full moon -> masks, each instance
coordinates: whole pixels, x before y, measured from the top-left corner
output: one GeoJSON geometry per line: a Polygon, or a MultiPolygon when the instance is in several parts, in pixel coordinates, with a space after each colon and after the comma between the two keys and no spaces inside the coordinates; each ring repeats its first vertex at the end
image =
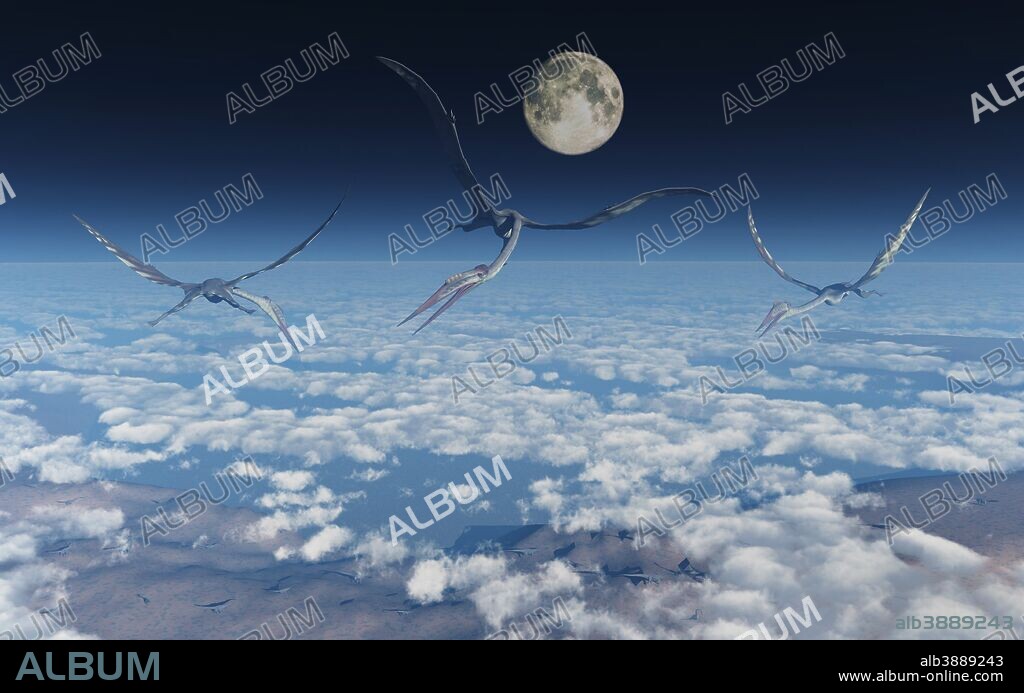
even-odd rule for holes
{"type": "Polygon", "coordinates": [[[524,114],[529,128],[538,141],[546,147],[561,154],[578,155],[594,151],[608,141],[618,128],[623,114],[623,94],[619,79],[608,65],[593,55],[580,52],[564,52],[553,56],[542,66],[542,74],[537,76],[541,86],[524,100],[524,114]]]}

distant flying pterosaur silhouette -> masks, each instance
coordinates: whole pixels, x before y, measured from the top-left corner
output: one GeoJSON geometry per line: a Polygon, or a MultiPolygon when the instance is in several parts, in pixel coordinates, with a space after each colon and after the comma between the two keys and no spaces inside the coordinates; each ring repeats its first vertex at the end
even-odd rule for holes
{"type": "Polygon", "coordinates": [[[106,238],[97,230],[79,217],[74,217],[95,238],[124,264],[142,277],[152,282],[182,289],[185,295],[180,303],[149,323],[150,327],[155,326],[167,317],[182,310],[201,296],[212,303],[224,302],[251,315],[256,310],[243,307],[235,298],[242,299],[254,304],[270,317],[293,348],[298,349],[289,331],[281,308],[268,297],[249,293],[238,287],[240,283],[283,265],[304,250],[330,223],[341,206],[340,202],[328,218],[307,238],[279,259],[261,269],[247,273],[229,281],[217,278],[208,279],[200,283],[186,283],[171,278],[151,265],[144,263],[106,238]]]}
{"type": "Polygon", "coordinates": [[[287,576],[280,579],[273,585],[263,589],[265,591],[277,594],[281,594],[285,593],[291,589],[291,587],[286,587],[282,584],[292,576],[287,576]]]}
{"type": "Polygon", "coordinates": [[[229,603],[236,600],[232,598],[230,598],[222,601],[205,604],[194,604],[194,606],[211,611],[216,614],[222,613],[229,603]]]}
{"type": "Polygon", "coordinates": [[[502,552],[513,556],[519,558],[530,556],[536,553],[536,548],[503,548],[502,552]]]}
{"type": "Polygon", "coordinates": [[[342,571],[336,570],[327,570],[325,569],[320,572],[323,574],[332,574],[340,576],[348,579],[352,582],[357,584],[361,582],[361,579],[358,575],[342,571]]]}
{"type": "Polygon", "coordinates": [[[861,288],[874,279],[893,262],[909,231],[915,222],[930,191],[930,188],[922,197],[906,221],[877,256],[865,274],[854,282],[842,282],[820,288],[796,279],[787,273],[775,260],[763,243],[755,226],[752,211],[748,206],[748,225],[755,247],[762,258],[781,278],[817,295],[811,301],[796,307],[782,301],[776,301],[758,328],[759,336],[763,336],[775,325],[784,319],[805,313],[824,303],[831,306],[837,305],[851,292],[864,299],[871,295],[881,295],[876,291],[866,291],[861,288]]]}
{"type": "Polygon", "coordinates": [[[995,499],[986,499],[982,497],[976,497],[969,500],[953,500],[957,505],[962,506],[974,505],[983,506],[992,503],[998,503],[999,501],[995,499]]]}
{"type": "Polygon", "coordinates": [[[102,547],[102,551],[117,551],[123,556],[128,555],[133,546],[133,540],[130,534],[127,538],[116,545],[102,547]]]}
{"type": "Polygon", "coordinates": [[[68,555],[71,546],[71,542],[65,542],[50,549],[44,550],[44,554],[55,555],[60,557],[64,557],[68,555]]]}
{"type": "Polygon", "coordinates": [[[405,616],[412,612],[410,609],[398,609],[386,608],[381,610],[384,612],[396,613],[401,616],[405,616]]]}
{"type": "Polygon", "coordinates": [[[83,497],[80,496],[75,498],[64,500],[56,500],[57,503],[65,506],[65,507],[69,506],[82,499],[83,497]]]}
{"type": "Polygon", "coordinates": [[[137,592],[136,596],[142,601],[144,605],[148,605],[151,601],[149,598],[137,592]]]}
{"type": "Polygon", "coordinates": [[[573,222],[558,224],[545,224],[534,221],[513,209],[497,209],[485,195],[463,152],[455,124],[454,112],[444,106],[439,96],[422,77],[404,65],[388,58],[378,57],[381,62],[402,77],[413,89],[427,108],[455,176],[465,192],[474,199],[476,214],[471,220],[457,224],[454,228],[461,228],[466,231],[489,227],[502,239],[503,245],[498,257],[490,264],[482,264],[449,277],[436,292],[399,324],[403,324],[444,299],[449,299],[414,332],[419,332],[471,290],[497,276],[513,252],[523,228],[547,230],[572,230],[587,229],[619,217],[650,200],[667,196],[690,195],[712,197],[710,192],[697,188],[670,187],[643,193],[623,202],[612,205],[589,217],[573,222]]]}

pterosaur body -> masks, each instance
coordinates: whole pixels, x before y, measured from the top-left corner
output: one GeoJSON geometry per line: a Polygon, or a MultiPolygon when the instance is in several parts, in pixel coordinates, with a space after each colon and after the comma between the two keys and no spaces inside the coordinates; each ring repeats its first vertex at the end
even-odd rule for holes
{"type": "Polygon", "coordinates": [[[411,613],[411,609],[403,609],[387,608],[382,609],[383,612],[394,613],[398,614],[400,616],[405,616],[411,613]]]}
{"type": "Polygon", "coordinates": [[[133,545],[133,541],[130,536],[116,545],[102,547],[102,551],[117,551],[120,555],[125,556],[129,554],[133,545]]]}
{"type": "Polygon", "coordinates": [[[982,497],[977,497],[969,500],[953,500],[957,505],[964,507],[972,505],[981,506],[999,502],[997,499],[986,499],[982,497]]]}
{"type": "Polygon", "coordinates": [[[574,222],[555,224],[539,223],[512,209],[498,209],[489,197],[484,193],[463,152],[456,127],[454,112],[446,108],[438,95],[423,78],[407,67],[391,59],[379,57],[380,61],[399,75],[412,87],[428,110],[456,178],[464,190],[475,202],[475,215],[469,220],[455,225],[467,232],[482,228],[492,228],[504,244],[497,257],[491,264],[482,264],[449,277],[436,292],[399,324],[403,324],[443,300],[448,300],[415,331],[422,330],[471,290],[497,276],[508,261],[517,244],[523,228],[547,230],[579,230],[591,228],[616,218],[653,199],[670,196],[711,196],[710,192],[696,188],[670,187],[643,193],[623,202],[610,206],[591,216],[574,222]]]}
{"type": "Polygon", "coordinates": [[[357,584],[361,582],[361,577],[355,574],[343,571],[333,570],[321,570],[321,574],[332,574],[340,576],[345,578],[349,580],[353,583],[357,584]]]}
{"type": "Polygon", "coordinates": [[[55,555],[60,557],[64,557],[68,555],[71,546],[71,542],[65,542],[61,544],[50,549],[44,551],[45,554],[55,555]]]}
{"type": "Polygon", "coordinates": [[[276,594],[283,594],[289,591],[292,588],[289,586],[285,586],[282,584],[292,576],[285,576],[269,587],[264,588],[264,591],[276,594]]]}
{"type": "Polygon", "coordinates": [[[910,229],[915,222],[930,191],[926,191],[906,221],[899,229],[896,235],[889,238],[885,248],[879,253],[865,274],[854,282],[844,282],[833,284],[820,288],[796,279],[787,273],[775,260],[762,241],[756,228],[751,211],[748,207],[748,224],[753,241],[762,259],[783,279],[815,294],[815,298],[804,304],[795,307],[786,302],[776,301],[758,328],[761,337],[781,320],[808,312],[822,304],[833,306],[839,304],[848,294],[853,293],[862,298],[866,298],[871,295],[881,295],[876,291],[864,291],[863,286],[874,279],[893,263],[910,229]]]}
{"type": "Polygon", "coordinates": [[[216,614],[220,614],[231,602],[236,601],[232,598],[230,598],[222,601],[205,604],[194,604],[194,606],[211,611],[216,614]]]}
{"type": "Polygon", "coordinates": [[[502,552],[513,556],[519,558],[530,556],[536,553],[536,548],[503,548],[502,552]]]}
{"type": "Polygon", "coordinates": [[[153,266],[141,261],[105,237],[97,230],[79,217],[75,217],[91,235],[124,264],[142,277],[157,284],[180,288],[185,294],[181,302],[154,320],[149,322],[149,326],[155,326],[169,316],[182,310],[198,298],[204,298],[212,303],[224,303],[250,314],[257,312],[238,303],[239,298],[255,305],[271,318],[294,349],[298,348],[289,332],[282,309],[268,297],[250,293],[237,286],[242,282],[283,265],[304,250],[330,223],[340,207],[340,202],[326,220],[308,237],[278,260],[260,269],[226,281],[219,278],[207,279],[199,283],[182,282],[168,276],[153,266]]]}

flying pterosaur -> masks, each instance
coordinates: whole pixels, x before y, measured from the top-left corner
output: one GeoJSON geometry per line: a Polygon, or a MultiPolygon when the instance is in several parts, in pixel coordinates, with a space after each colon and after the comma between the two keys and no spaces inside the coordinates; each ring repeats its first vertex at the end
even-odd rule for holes
{"type": "Polygon", "coordinates": [[[66,557],[68,554],[71,547],[71,542],[64,542],[54,547],[43,551],[45,554],[54,555],[61,557],[66,557]]]}
{"type": "Polygon", "coordinates": [[[642,193],[626,201],[612,205],[589,217],[569,223],[547,224],[536,222],[513,209],[497,209],[484,193],[463,152],[455,124],[454,112],[444,106],[439,96],[422,77],[404,65],[388,58],[378,57],[381,62],[402,77],[413,89],[427,108],[455,176],[465,192],[473,198],[476,213],[472,219],[454,226],[467,231],[490,227],[502,240],[502,250],[491,264],[482,264],[449,277],[436,292],[398,325],[402,325],[444,299],[448,300],[414,332],[419,332],[474,288],[494,278],[505,265],[515,248],[523,228],[546,230],[578,230],[591,228],[618,217],[653,199],[669,196],[689,195],[712,197],[710,192],[696,188],[670,187],[642,193]]]}
{"type": "Polygon", "coordinates": [[[258,270],[247,273],[228,281],[219,278],[207,279],[200,283],[182,282],[169,277],[151,265],[144,263],[106,238],[97,230],[79,217],[74,217],[89,233],[124,264],[142,277],[154,283],[183,289],[185,296],[181,302],[148,324],[153,327],[169,316],[182,310],[201,296],[212,303],[224,302],[251,315],[257,311],[242,306],[236,299],[242,299],[255,305],[270,317],[294,349],[298,349],[289,331],[281,308],[268,297],[250,293],[238,287],[240,283],[281,266],[303,251],[327,226],[333,219],[341,205],[340,201],[328,218],[309,236],[286,254],[274,262],[258,270]]]}
{"type": "Polygon", "coordinates": [[[831,306],[837,305],[851,292],[864,299],[871,295],[881,295],[876,291],[865,291],[862,287],[874,279],[893,263],[910,229],[915,222],[930,191],[929,189],[922,197],[906,221],[899,229],[897,234],[889,239],[884,249],[880,252],[864,275],[854,282],[842,282],[820,288],[796,279],[787,273],[775,260],[763,243],[755,226],[752,211],[748,206],[748,224],[753,241],[762,259],[782,278],[816,295],[810,302],[794,307],[787,302],[776,301],[758,328],[759,336],[763,336],[775,325],[784,319],[805,313],[824,303],[831,306]]]}
{"type": "Polygon", "coordinates": [[[194,606],[211,611],[216,614],[219,614],[232,602],[236,599],[230,598],[222,601],[205,604],[194,604],[194,606]]]}
{"type": "Polygon", "coordinates": [[[995,499],[986,499],[982,497],[976,497],[972,499],[958,500],[953,500],[958,506],[965,507],[971,505],[983,506],[992,503],[1000,502],[995,499]]]}
{"type": "Polygon", "coordinates": [[[536,552],[536,548],[503,548],[502,552],[513,556],[516,558],[520,558],[534,555],[536,552]]]}
{"type": "Polygon", "coordinates": [[[405,616],[411,613],[411,609],[384,608],[380,611],[391,613],[395,613],[401,616],[405,616]]]}
{"type": "Polygon", "coordinates": [[[321,570],[321,574],[332,574],[340,576],[350,580],[353,583],[357,584],[361,582],[361,577],[355,574],[337,570],[325,570],[321,570]]]}
{"type": "Polygon", "coordinates": [[[291,576],[287,576],[280,579],[274,584],[269,587],[264,588],[264,591],[276,594],[283,594],[289,591],[292,588],[289,586],[287,587],[282,584],[286,581],[291,578],[291,576]]]}
{"type": "Polygon", "coordinates": [[[120,555],[125,556],[129,554],[133,546],[133,541],[130,535],[128,538],[115,545],[102,547],[102,551],[117,551],[120,555]]]}

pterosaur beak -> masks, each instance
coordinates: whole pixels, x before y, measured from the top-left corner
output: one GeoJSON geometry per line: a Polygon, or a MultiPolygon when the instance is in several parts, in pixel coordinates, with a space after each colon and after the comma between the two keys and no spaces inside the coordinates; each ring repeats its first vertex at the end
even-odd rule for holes
{"type": "Polygon", "coordinates": [[[459,273],[448,278],[424,303],[398,324],[399,327],[447,297],[448,301],[414,332],[414,334],[420,331],[449,308],[471,289],[486,280],[486,266],[479,266],[475,268],[459,273]]]}
{"type": "Polygon", "coordinates": [[[453,288],[450,284],[446,282],[415,310],[399,323],[396,325],[400,327],[417,316],[457,290],[453,288]]]}
{"type": "Polygon", "coordinates": [[[451,307],[456,302],[472,289],[479,285],[479,282],[463,285],[456,290],[444,305],[432,314],[430,318],[423,323],[420,327],[415,330],[413,334],[418,333],[451,307]]]}
{"type": "Polygon", "coordinates": [[[783,303],[775,303],[769,311],[756,331],[759,333],[758,336],[764,336],[773,326],[779,322],[786,313],[788,309],[787,305],[783,303]]]}

